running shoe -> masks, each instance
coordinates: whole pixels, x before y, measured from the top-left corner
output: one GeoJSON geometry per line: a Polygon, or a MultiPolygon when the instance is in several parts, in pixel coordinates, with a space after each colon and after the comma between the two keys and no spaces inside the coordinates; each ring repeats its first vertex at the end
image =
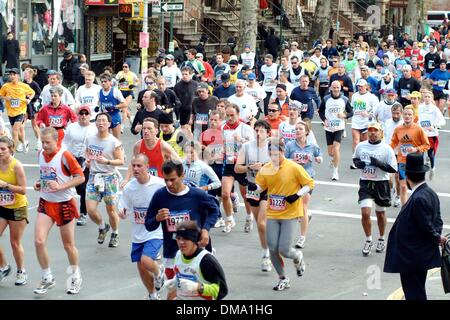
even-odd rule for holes
{"type": "Polygon", "coordinates": [[[35,151],[36,149],[36,151],[40,151],[42,148],[42,143],[40,139],[38,139],[36,143],[35,151]]]}
{"type": "Polygon", "coordinates": [[[16,274],[16,278],[15,285],[18,286],[19,286],[27,284],[28,277],[26,272],[22,270],[18,270],[16,274]]]}
{"type": "Polygon", "coordinates": [[[295,269],[296,267],[297,276],[301,276],[304,274],[306,267],[303,256],[303,253],[300,251],[298,251],[298,253],[297,257],[293,260],[294,264],[295,269]]]}
{"type": "Polygon", "coordinates": [[[29,141],[25,141],[24,146],[24,151],[23,149],[24,153],[28,153],[29,149],[29,141]]]}
{"type": "Polygon", "coordinates": [[[352,163],[350,166],[350,169],[354,170],[352,169],[359,169],[355,166],[356,165],[352,163]]]}
{"type": "Polygon", "coordinates": [[[373,242],[368,240],[367,240],[364,244],[362,251],[362,253],[364,256],[368,256],[370,254],[373,244],[373,242]]]}
{"type": "Polygon", "coordinates": [[[87,224],[87,215],[85,214],[80,214],[80,216],[77,220],[77,225],[79,226],[83,226],[87,224]]]}
{"type": "Polygon", "coordinates": [[[231,198],[233,208],[233,212],[236,213],[238,212],[239,207],[240,203],[239,201],[239,197],[235,194],[236,195],[232,195],[231,198]]]}
{"type": "Polygon", "coordinates": [[[218,228],[223,227],[225,226],[225,222],[223,218],[224,217],[220,217],[217,221],[214,226],[214,228],[218,228]]]}
{"type": "Polygon", "coordinates": [[[22,144],[19,140],[19,143],[16,149],[17,152],[23,152],[24,148],[23,143],[22,144]]]}
{"type": "Polygon", "coordinates": [[[394,200],[393,206],[395,207],[399,207],[401,204],[400,197],[398,196],[396,196],[394,200]]]}
{"type": "Polygon", "coordinates": [[[272,269],[272,264],[270,258],[271,257],[265,256],[262,257],[261,268],[262,272],[270,272],[272,269]]]}
{"type": "Polygon", "coordinates": [[[384,252],[385,248],[385,243],[384,239],[379,238],[376,246],[376,251],[377,253],[381,253],[384,252]]]}
{"type": "Polygon", "coordinates": [[[105,228],[99,230],[98,240],[97,238],[97,240],[99,244],[103,244],[106,237],[107,232],[110,230],[110,226],[109,224],[105,224],[105,228]]]}
{"type": "Polygon", "coordinates": [[[301,236],[295,245],[295,247],[301,249],[305,247],[306,237],[301,236]]]}
{"type": "Polygon", "coordinates": [[[46,278],[42,278],[41,281],[36,289],[34,289],[34,293],[39,295],[46,294],[48,290],[54,287],[56,283],[55,280],[51,274],[50,276],[46,278]]]}
{"type": "Polygon", "coordinates": [[[0,281],[1,281],[9,275],[11,271],[11,267],[12,266],[8,265],[3,269],[0,269],[0,281]]]}
{"type": "Polygon", "coordinates": [[[109,244],[109,247],[114,247],[114,248],[118,246],[119,239],[119,235],[116,233],[112,233],[111,236],[109,244]]]}
{"type": "Polygon", "coordinates": [[[222,230],[223,233],[230,233],[231,231],[231,223],[226,223],[225,221],[225,225],[223,229],[222,230]]]}
{"type": "Polygon", "coordinates": [[[146,298],[145,300],[161,300],[161,298],[159,294],[157,293],[152,293],[154,294],[149,294],[146,298]]]}
{"type": "Polygon", "coordinates": [[[290,288],[290,282],[289,278],[285,277],[284,279],[279,279],[278,283],[273,288],[273,290],[278,291],[282,291],[286,289],[290,288]]]}
{"type": "Polygon", "coordinates": [[[333,169],[332,180],[335,181],[339,180],[339,176],[337,168],[335,168],[333,169]]]}
{"type": "Polygon", "coordinates": [[[159,273],[158,275],[154,277],[154,286],[157,291],[161,290],[161,289],[163,286],[165,281],[164,274],[164,267],[165,266],[161,265],[159,267],[159,273]]]}
{"type": "Polygon", "coordinates": [[[247,216],[244,227],[244,232],[249,233],[250,233],[253,228],[253,220],[251,217],[250,219],[248,215],[247,216]]]}
{"type": "Polygon", "coordinates": [[[66,293],[69,294],[78,294],[81,288],[82,280],[81,275],[79,274],[71,274],[68,278],[66,284],[66,293]]]}

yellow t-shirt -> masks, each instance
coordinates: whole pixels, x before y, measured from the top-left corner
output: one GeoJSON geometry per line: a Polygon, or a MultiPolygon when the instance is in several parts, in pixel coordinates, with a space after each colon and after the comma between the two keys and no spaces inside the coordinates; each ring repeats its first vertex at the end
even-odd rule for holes
{"type": "MultiPolygon", "coordinates": [[[[14,209],[24,207],[25,207],[29,204],[25,195],[14,193],[7,189],[0,189],[0,206],[10,209],[14,209]]],[[[17,185],[17,180],[16,175],[14,169],[16,163],[20,163],[17,159],[13,158],[9,166],[6,171],[0,171],[0,179],[8,183],[13,185],[17,185]]]]}
{"type": "Polygon", "coordinates": [[[119,82],[121,80],[119,79],[125,78],[126,81],[124,82],[119,83],[119,89],[122,91],[131,91],[133,90],[129,88],[130,85],[134,85],[138,80],[137,75],[130,71],[126,73],[122,71],[121,71],[117,74],[116,78],[119,82]]]}
{"type": "Polygon", "coordinates": [[[312,76],[313,76],[317,68],[317,66],[314,62],[310,60],[311,61],[299,63],[301,67],[306,69],[310,74],[312,76]]]}
{"type": "Polygon", "coordinates": [[[303,167],[288,159],[284,159],[277,171],[271,162],[264,165],[256,177],[256,182],[263,190],[267,190],[267,195],[268,201],[266,215],[268,219],[293,219],[303,216],[303,201],[300,199],[291,204],[286,201],[284,197],[297,193],[301,187],[308,185],[312,190],[314,187],[314,181],[308,174],[303,167]]]}
{"type": "Polygon", "coordinates": [[[27,107],[27,101],[26,103],[27,96],[31,96],[35,94],[34,90],[26,84],[21,82],[16,83],[18,84],[8,83],[4,84],[0,89],[0,96],[6,96],[11,98],[11,100],[5,100],[6,109],[9,117],[14,117],[26,113],[27,107]]]}

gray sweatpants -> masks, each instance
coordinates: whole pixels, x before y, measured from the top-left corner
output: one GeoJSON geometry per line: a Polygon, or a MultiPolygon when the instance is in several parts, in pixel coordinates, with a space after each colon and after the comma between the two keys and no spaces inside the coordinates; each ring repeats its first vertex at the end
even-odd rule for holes
{"type": "Polygon", "coordinates": [[[298,254],[298,250],[296,250],[292,247],[294,240],[299,228],[299,223],[297,218],[285,220],[277,219],[267,219],[266,228],[266,235],[271,261],[277,273],[280,277],[284,277],[285,274],[280,255],[286,258],[295,259],[298,254]]]}

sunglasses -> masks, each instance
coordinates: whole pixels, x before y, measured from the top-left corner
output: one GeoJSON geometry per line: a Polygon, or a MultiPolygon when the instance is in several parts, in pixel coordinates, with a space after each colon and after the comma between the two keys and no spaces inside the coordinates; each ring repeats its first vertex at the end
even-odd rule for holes
{"type": "Polygon", "coordinates": [[[268,109],[268,112],[274,112],[272,113],[277,112],[280,110],[276,109],[268,109]]]}
{"type": "Polygon", "coordinates": [[[81,111],[83,112],[79,112],[79,115],[88,115],[90,114],[86,111],[81,111]]]}
{"type": "Polygon", "coordinates": [[[153,85],[156,83],[154,82],[146,82],[147,85],[153,85]]]}
{"type": "Polygon", "coordinates": [[[128,68],[128,66],[123,66],[123,68],[128,68]]]}

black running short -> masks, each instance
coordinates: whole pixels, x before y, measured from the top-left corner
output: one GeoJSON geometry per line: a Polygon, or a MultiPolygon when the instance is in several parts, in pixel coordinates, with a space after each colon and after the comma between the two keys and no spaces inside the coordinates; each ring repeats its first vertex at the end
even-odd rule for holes
{"type": "Polygon", "coordinates": [[[335,142],[341,143],[344,130],[341,130],[333,132],[325,131],[326,137],[326,141],[328,146],[333,145],[334,141],[335,142]]]}
{"type": "Polygon", "coordinates": [[[440,91],[433,89],[432,92],[433,92],[434,100],[437,100],[446,99],[446,95],[442,92],[444,91],[440,91]]]}
{"type": "Polygon", "coordinates": [[[360,184],[360,188],[358,192],[359,197],[358,202],[367,199],[373,199],[376,204],[381,207],[391,207],[391,192],[389,184],[389,181],[385,180],[380,181],[364,180],[361,179],[359,183],[360,184]]]}
{"type": "Polygon", "coordinates": [[[222,176],[230,176],[234,177],[236,181],[238,181],[239,184],[243,186],[247,186],[248,183],[246,177],[246,173],[239,174],[234,171],[234,164],[225,164],[224,163],[222,176]]]}

